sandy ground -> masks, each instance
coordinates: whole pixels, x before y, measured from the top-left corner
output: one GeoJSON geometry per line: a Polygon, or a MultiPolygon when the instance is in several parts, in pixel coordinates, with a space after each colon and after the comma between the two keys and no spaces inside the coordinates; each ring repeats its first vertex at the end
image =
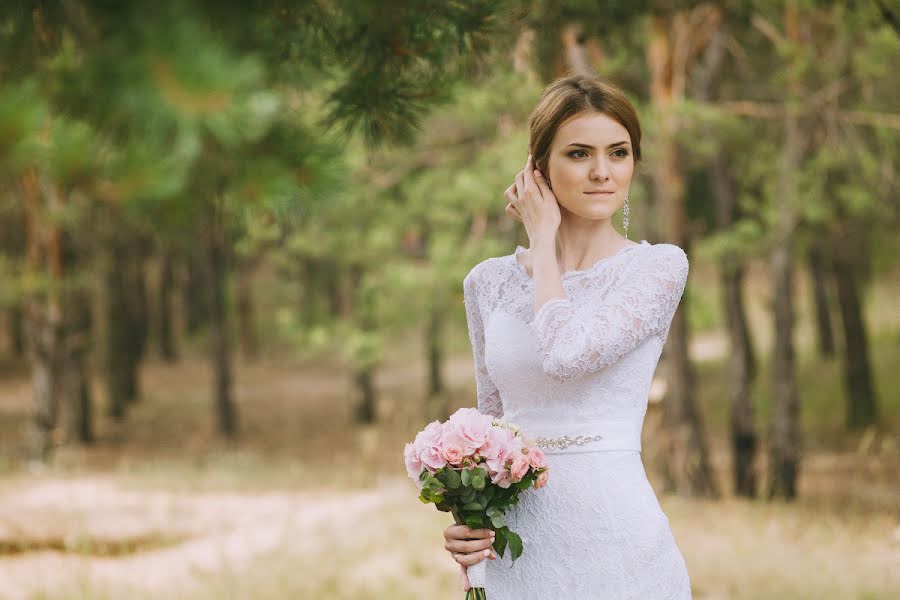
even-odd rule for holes
{"type": "Polygon", "coordinates": [[[289,546],[301,552],[321,553],[323,540],[308,534],[324,522],[336,533],[352,524],[337,517],[350,514],[357,521],[381,510],[388,497],[376,490],[338,496],[312,493],[271,493],[257,494],[209,493],[197,494],[133,491],[104,479],[76,479],[72,480],[26,479],[6,487],[0,498],[0,540],[28,540],[34,549],[0,559],[0,599],[30,599],[40,592],[51,596],[75,588],[105,590],[137,589],[163,599],[196,586],[204,574],[243,571],[257,558],[289,546]],[[53,546],[52,550],[39,550],[42,545],[53,546]]]}

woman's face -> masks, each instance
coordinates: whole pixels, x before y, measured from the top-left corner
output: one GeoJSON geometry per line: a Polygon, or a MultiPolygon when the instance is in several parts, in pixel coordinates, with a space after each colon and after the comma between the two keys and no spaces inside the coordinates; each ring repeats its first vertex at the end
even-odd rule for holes
{"type": "Polygon", "coordinates": [[[623,204],[634,170],[634,162],[630,135],[622,124],[605,114],[596,112],[583,112],[569,118],[558,129],[552,142],[548,158],[548,176],[551,182],[552,190],[562,208],[585,219],[609,219],[623,204]]]}

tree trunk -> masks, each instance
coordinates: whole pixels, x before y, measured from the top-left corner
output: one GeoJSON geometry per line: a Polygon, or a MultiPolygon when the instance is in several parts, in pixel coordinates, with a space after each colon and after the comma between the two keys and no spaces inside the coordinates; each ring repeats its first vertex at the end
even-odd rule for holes
{"type": "Polygon", "coordinates": [[[58,308],[44,303],[38,300],[30,301],[27,311],[26,333],[32,369],[32,404],[27,435],[27,442],[29,461],[33,464],[42,464],[49,460],[54,444],[54,432],[57,426],[58,402],[62,376],[62,362],[58,354],[60,346],[62,323],[58,308]]]}
{"type": "Polygon", "coordinates": [[[172,363],[178,360],[178,354],[176,349],[174,335],[172,303],[172,295],[174,287],[174,260],[170,250],[163,248],[159,254],[159,278],[157,288],[157,322],[159,355],[162,360],[168,363],[172,363]]]}
{"type": "MultiPolygon", "coordinates": [[[[720,282],[729,343],[728,368],[731,443],[733,484],[736,495],[752,498],[756,496],[756,475],[754,464],[758,442],[751,390],[756,374],[756,367],[752,343],[742,296],[744,261],[738,252],[728,251],[721,255],[720,282]]],[[[713,197],[716,229],[720,232],[728,232],[738,218],[735,192],[726,152],[717,152],[712,158],[709,173],[709,186],[713,197]]],[[[694,78],[696,98],[702,102],[712,102],[719,83],[726,51],[726,33],[720,29],[710,36],[710,42],[704,53],[703,65],[694,78]]],[[[715,134],[711,126],[704,126],[704,135],[712,138],[715,134]]]]}
{"type": "Polygon", "coordinates": [[[340,282],[341,271],[334,262],[335,261],[325,261],[324,268],[319,272],[322,277],[328,303],[328,313],[329,317],[335,319],[340,317],[344,308],[343,297],[340,282]]]}
{"type": "Polygon", "coordinates": [[[834,278],[837,289],[844,335],[843,370],[846,395],[846,428],[853,430],[857,430],[876,425],[878,421],[877,401],[869,355],[869,345],[856,274],[857,269],[850,250],[851,241],[842,226],[840,230],[834,233],[832,248],[834,278]]]}
{"type": "Polygon", "coordinates": [[[246,259],[240,261],[237,268],[238,274],[236,284],[237,308],[238,329],[242,354],[247,361],[256,361],[259,356],[259,341],[255,324],[255,313],[253,297],[253,280],[258,263],[257,259],[246,259]]]}
{"type": "MultiPolygon", "coordinates": [[[[670,379],[670,392],[663,402],[663,420],[667,433],[664,472],[665,479],[669,487],[681,495],[717,497],[718,493],[713,472],[709,463],[703,427],[695,402],[695,377],[688,354],[688,326],[685,308],[690,290],[689,284],[672,322],[665,351],[667,368],[670,379]]],[[[655,193],[659,199],[667,229],[666,234],[668,242],[681,246],[687,254],[689,242],[685,222],[683,183],[677,148],[677,116],[673,100],[683,95],[684,89],[673,80],[679,75],[673,70],[670,34],[674,19],[654,15],[652,22],[652,34],[647,57],[651,74],[651,101],[660,118],[660,129],[658,143],[659,155],[653,175],[655,193]]]]}
{"type": "Polygon", "coordinates": [[[358,370],[354,373],[354,380],[357,393],[355,422],[359,424],[369,424],[374,423],[376,419],[375,408],[375,390],[373,380],[373,367],[365,367],[358,370]]]}
{"type": "MultiPolygon", "coordinates": [[[[378,362],[369,349],[364,347],[353,358],[353,374],[354,384],[357,392],[356,403],[355,422],[359,424],[369,424],[374,423],[377,417],[376,410],[376,389],[374,383],[374,373],[378,362]]],[[[346,269],[349,275],[353,298],[352,315],[356,318],[358,328],[364,339],[375,331],[376,327],[374,312],[374,297],[371,289],[361,285],[365,274],[364,266],[357,264],[352,264],[346,269]]]]}
{"type": "Polygon", "coordinates": [[[428,356],[429,372],[429,395],[435,395],[443,393],[445,386],[442,372],[443,360],[443,348],[442,341],[443,321],[438,311],[433,310],[429,316],[428,325],[426,331],[426,340],[428,356]]]}
{"type": "Polygon", "coordinates": [[[183,304],[185,308],[185,328],[190,335],[196,334],[208,321],[209,313],[208,304],[207,265],[206,267],[207,258],[198,253],[188,257],[186,264],[186,281],[183,290],[183,304]]]}
{"type": "MultiPolygon", "coordinates": [[[[800,462],[799,401],[796,383],[793,338],[793,275],[792,244],[795,227],[796,183],[795,178],[800,158],[800,132],[798,116],[786,109],[784,128],[785,135],[778,176],[777,214],[770,256],[774,298],[774,344],[772,358],[772,417],[771,454],[769,464],[770,498],[779,497],[790,500],[796,497],[796,484],[800,462]]],[[[786,32],[792,43],[799,43],[799,26],[795,2],[788,2],[786,9],[786,32]]],[[[800,98],[799,83],[794,79],[788,83],[788,100],[800,98]]]]}
{"type": "Polygon", "coordinates": [[[57,425],[59,392],[62,378],[62,362],[60,354],[63,325],[63,304],[61,296],[61,285],[64,272],[60,244],[61,227],[57,224],[48,225],[43,222],[44,202],[38,183],[38,177],[33,171],[22,176],[21,185],[25,209],[26,255],[29,268],[35,273],[44,273],[52,282],[45,293],[34,292],[25,301],[26,322],[24,326],[28,352],[32,369],[32,403],[26,435],[29,462],[36,465],[46,463],[50,457],[54,443],[54,435],[57,425]]]}
{"type": "Polygon", "coordinates": [[[320,322],[325,312],[321,307],[322,295],[320,291],[324,283],[323,273],[324,268],[317,258],[305,258],[303,262],[302,271],[300,275],[299,298],[298,304],[300,321],[304,327],[310,328],[320,322]]]}
{"type": "MultiPolygon", "coordinates": [[[[756,375],[756,366],[752,342],[742,295],[744,267],[743,259],[734,253],[727,253],[722,259],[719,277],[723,294],[722,298],[729,341],[728,373],[730,404],[730,430],[735,494],[755,498],[757,485],[754,464],[758,442],[755,413],[751,395],[752,385],[756,375]]],[[[735,220],[735,198],[725,156],[718,153],[713,159],[711,174],[713,195],[715,200],[717,228],[721,231],[729,229],[735,220]]]]}
{"type": "Polygon", "coordinates": [[[125,277],[124,283],[128,301],[126,305],[129,333],[127,337],[127,350],[128,368],[126,381],[127,386],[126,403],[135,404],[141,398],[140,383],[140,364],[147,350],[149,334],[149,307],[145,271],[146,254],[143,245],[143,240],[136,235],[123,240],[123,252],[127,258],[122,275],[125,277]]]}
{"type": "Polygon", "coordinates": [[[449,410],[443,373],[444,356],[443,335],[444,327],[443,312],[437,307],[433,307],[426,328],[426,344],[428,360],[428,394],[426,402],[426,414],[429,420],[442,420],[448,416],[449,410]]]}
{"type": "Polygon", "coordinates": [[[10,349],[13,356],[18,358],[24,356],[26,351],[25,343],[24,324],[24,314],[21,305],[15,305],[8,310],[8,324],[9,328],[8,332],[10,340],[10,349]]]}
{"type": "Polygon", "coordinates": [[[835,346],[830,314],[827,290],[828,270],[825,263],[825,250],[821,242],[817,240],[811,240],[808,252],[807,259],[812,287],[815,310],[817,339],[820,357],[827,358],[835,355],[835,346]]]}
{"type": "MultiPolygon", "coordinates": [[[[771,256],[774,298],[775,324],[772,372],[773,402],[772,443],[770,465],[770,497],[780,496],[786,499],[796,498],[796,485],[800,456],[800,441],[798,421],[799,403],[795,378],[795,360],[792,336],[793,328],[792,265],[790,239],[783,239],[775,243],[771,256]]],[[[787,198],[783,193],[780,197],[787,204],[787,198]]]]}
{"type": "Polygon", "coordinates": [[[89,290],[79,289],[69,293],[66,303],[67,308],[63,358],[61,394],[60,402],[67,415],[66,427],[69,438],[83,444],[89,444],[94,441],[92,396],[90,389],[87,358],[89,349],[89,341],[92,334],[89,290]]]}
{"type": "Polygon", "coordinates": [[[219,433],[225,437],[234,438],[237,434],[237,417],[232,395],[231,355],[228,331],[226,284],[227,277],[225,228],[222,217],[217,211],[215,203],[208,207],[209,219],[206,238],[207,271],[206,276],[209,286],[208,305],[210,309],[210,356],[214,370],[214,405],[216,409],[216,420],[219,433]]]}
{"type": "MultiPolygon", "coordinates": [[[[110,237],[104,247],[103,272],[104,270],[105,322],[106,339],[104,357],[109,416],[117,420],[123,420],[128,405],[134,402],[139,387],[137,370],[139,362],[140,334],[135,333],[134,319],[138,313],[128,305],[133,299],[133,295],[128,292],[133,279],[127,275],[131,267],[127,240],[116,239],[122,232],[110,232],[110,237]]],[[[109,219],[115,222],[116,217],[110,214],[109,219]]]]}

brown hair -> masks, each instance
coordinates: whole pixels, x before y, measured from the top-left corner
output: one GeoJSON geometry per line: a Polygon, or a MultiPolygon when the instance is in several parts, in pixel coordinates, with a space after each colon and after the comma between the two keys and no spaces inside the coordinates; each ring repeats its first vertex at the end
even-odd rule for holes
{"type": "Polygon", "coordinates": [[[549,172],[548,160],[552,141],[561,124],[571,117],[586,111],[596,111],[607,115],[621,124],[630,134],[635,164],[641,160],[640,142],[641,132],[638,116],[633,106],[621,89],[607,82],[595,77],[584,75],[567,75],[553,81],[544,89],[540,102],[531,114],[529,126],[530,130],[529,149],[537,168],[547,176],[549,172]]]}

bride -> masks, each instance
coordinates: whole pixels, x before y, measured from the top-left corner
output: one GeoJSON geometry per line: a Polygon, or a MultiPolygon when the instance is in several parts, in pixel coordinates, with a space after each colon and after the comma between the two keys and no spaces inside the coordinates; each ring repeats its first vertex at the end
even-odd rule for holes
{"type": "Polygon", "coordinates": [[[453,524],[444,531],[445,547],[460,566],[463,588],[470,588],[469,568],[481,569],[489,600],[557,599],[680,600],[692,598],[686,566],[641,462],[641,434],[651,380],[686,283],[689,262],[681,247],[664,243],[628,241],[628,188],[641,155],[639,122],[633,106],[619,88],[593,77],[574,75],[555,80],[545,90],[530,119],[530,156],[505,193],[507,214],[525,224],[530,247],[517,246],[513,254],[489,258],[476,265],[463,280],[468,328],[475,362],[478,411],[515,423],[544,449],[550,469],[546,487],[524,493],[505,518],[510,529],[520,534],[525,550],[513,565],[508,552],[500,558],[491,549],[492,532],[453,524]],[[624,204],[624,238],[613,228],[612,217],[624,204]]]}

